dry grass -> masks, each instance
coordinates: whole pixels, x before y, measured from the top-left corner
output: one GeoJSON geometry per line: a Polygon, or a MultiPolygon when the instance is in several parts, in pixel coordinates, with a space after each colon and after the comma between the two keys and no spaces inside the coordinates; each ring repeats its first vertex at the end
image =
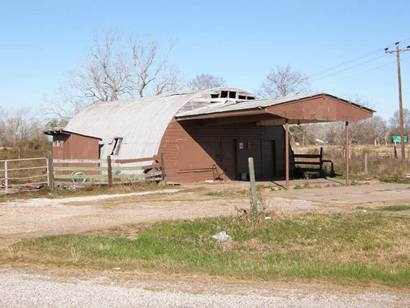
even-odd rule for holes
{"type": "MultiPolygon", "coordinates": [[[[378,177],[382,176],[387,177],[403,177],[410,173],[410,162],[407,158],[407,161],[403,162],[399,159],[394,159],[393,154],[393,146],[391,145],[384,146],[362,145],[351,145],[350,167],[350,171],[353,176],[372,177],[378,177]],[[368,172],[366,175],[364,166],[365,154],[366,152],[368,156],[368,172]]],[[[329,159],[333,161],[335,165],[335,170],[337,174],[343,174],[345,165],[344,156],[344,150],[342,146],[332,145],[323,146],[324,159],[329,159]]],[[[294,147],[295,153],[318,153],[320,146],[307,146],[305,147],[294,147]]],[[[397,152],[400,157],[400,150],[398,147],[397,152]]],[[[328,164],[324,165],[329,169],[328,164]]]]}
{"type": "Polygon", "coordinates": [[[0,202],[9,201],[19,199],[47,198],[52,199],[56,199],[69,197],[86,196],[90,196],[104,194],[112,194],[127,193],[147,191],[162,189],[173,188],[173,186],[161,185],[153,183],[136,183],[128,185],[117,185],[110,188],[106,186],[99,186],[95,185],[77,188],[75,190],[63,189],[58,189],[51,191],[47,189],[43,189],[34,191],[27,191],[13,194],[5,195],[0,195],[0,202]]]}

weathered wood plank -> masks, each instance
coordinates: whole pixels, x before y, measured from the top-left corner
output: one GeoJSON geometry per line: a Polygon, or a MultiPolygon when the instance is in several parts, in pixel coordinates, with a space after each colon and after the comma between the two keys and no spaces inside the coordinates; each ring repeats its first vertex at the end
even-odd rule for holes
{"type": "Polygon", "coordinates": [[[106,160],[99,160],[81,159],[55,159],[54,161],[53,159],[53,163],[63,163],[70,164],[74,163],[85,164],[93,163],[98,164],[106,160]]]}
{"type": "Polygon", "coordinates": [[[158,161],[159,159],[159,157],[158,156],[154,156],[152,157],[139,158],[133,159],[120,159],[112,160],[113,163],[122,163],[126,164],[129,163],[133,163],[149,161],[158,161]]]}

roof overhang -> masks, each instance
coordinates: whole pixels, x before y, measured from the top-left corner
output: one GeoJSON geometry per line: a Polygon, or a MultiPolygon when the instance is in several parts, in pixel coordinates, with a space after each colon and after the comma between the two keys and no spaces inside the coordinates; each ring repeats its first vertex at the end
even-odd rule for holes
{"type": "Polygon", "coordinates": [[[51,129],[47,129],[43,131],[44,134],[52,136],[57,135],[68,135],[71,133],[69,132],[68,132],[61,128],[49,128],[51,129]]]}
{"type": "Polygon", "coordinates": [[[77,135],[95,139],[102,140],[102,138],[90,135],[83,134],[70,131],[58,128],[54,129],[48,129],[43,131],[44,134],[52,136],[59,135],[77,135]]]}
{"type": "Polygon", "coordinates": [[[177,121],[226,118],[249,116],[271,115],[272,118],[255,121],[259,125],[280,125],[286,122],[293,124],[315,123],[345,121],[357,121],[366,119],[372,117],[374,110],[328,94],[323,93],[318,94],[287,99],[286,98],[265,100],[250,101],[238,103],[227,108],[226,107],[211,109],[211,108],[201,113],[201,111],[176,116],[177,121]]]}

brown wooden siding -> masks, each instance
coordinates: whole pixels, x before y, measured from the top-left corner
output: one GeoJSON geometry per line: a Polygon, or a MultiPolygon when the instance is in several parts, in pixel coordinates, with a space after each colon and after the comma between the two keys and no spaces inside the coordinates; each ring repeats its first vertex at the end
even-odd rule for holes
{"type": "Polygon", "coordinates": [[[81,135],[74,134],[64,135],[53,135],[53,159],[99,159],[99,139],[94,138],[81,135]],[[55,145],[60,144],[57,146],[55,145]]]}
{"type": "Polygon", "coordinates": [[[224,179],[240,179],[240,174],[248,171],[247,164],[247,158],[251,156],[255,158],[255,172],[258,180],[270,180],[284,177],[284,131],[282,126],[262,127],[249,123],[211,126],[199,121],[188,121],[180,122],[173,120],[169,125],[162,139],[159,152],[164,155],[166,173],[168,181],[183,182],[190,182],[212,180],[220,176],[224,179]]]}

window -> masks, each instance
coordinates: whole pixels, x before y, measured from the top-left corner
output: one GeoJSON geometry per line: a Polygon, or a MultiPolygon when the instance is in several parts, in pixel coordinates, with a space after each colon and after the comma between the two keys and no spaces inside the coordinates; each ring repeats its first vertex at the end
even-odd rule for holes
{"type": "Polygon", "coordinates": [[[109,155],[118,155],[120,151],[121,146],[123,139],[122,137],[116,137],[118,138],[114,138],[114,143],[111,154],[109,155]]]}
{"type": "Polygon", "coordinates": [[[53,135],[53,147],[62,147],[64,144],[64,140],[65,142],[66,138],[67,137],[59,135],[55,135],[54,137],[53,135]]]}
{"type": "Polygon", "coordinates": [[[54,140],[53,143],[53,147],[62,147],[64,142],[61,140],[54,140]]]}
{"type": "Polygon", "coordinates": [[[247,100],[255,100],[255,97],[249,96],[248,95],[247,100]]]}
{"type": "Polygon", "coordinates": [[[230,91],[229,94],[229,98],[235,99],[236,97],[236,92],[232,91],[230,91]]]}
{"type": "Polygon", "coordinates": [[[219,98],[219,94],[211,94],[211,98],[214,99],[219,98]]]}
{"type": "Polygon", "coordinates": [[[246,96],[244,95],[239,95],[239,97],[238,98],[242,100],[246,100],[246,96]]]}
{"type": "Polygon", "coordinates": [[[227,98],[228,96],[228,91],[221,91],[221,96],[219,97],[223,98],[227,98]]]}

